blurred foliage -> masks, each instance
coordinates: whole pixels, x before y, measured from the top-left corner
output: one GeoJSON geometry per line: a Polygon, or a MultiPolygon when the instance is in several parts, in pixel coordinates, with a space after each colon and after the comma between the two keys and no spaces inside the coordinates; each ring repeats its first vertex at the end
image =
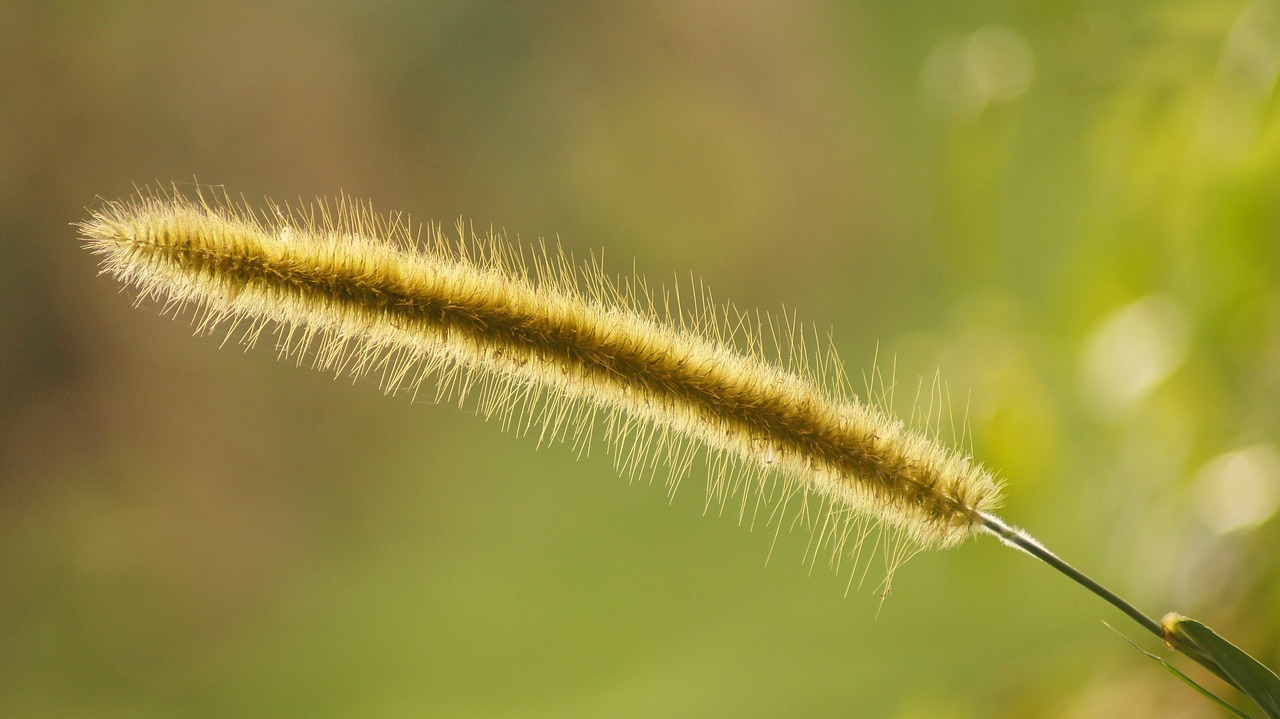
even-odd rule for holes
{"type": "Polygon", "coordinates": [[[129,305],[70,238],[85,206],[150,182],[212,182],[253,200],[350,193],[425,219],[469,218],[528,237],[557,236],[580,256],[603,247],[608,266],[658,279],[694,272],[742,307],[789,308],[833,333],[855,378],[878,356],[881,372],[897,371],[896,408],[910,413],[918,376],[940,376],[971,429],[975,453],[1009,482],[1005,516],[1144,608],[1192,614],[1273,667],[1280,664],[1280,269],[1280,2],[1128,2],[750,3],[31,2],[16,0],[0,15],[0,388],[0,716],[568,716],[1213,717],[1215,710],[1100,626],[1120,619],[1044,568],[989,541],[913,559],[884,603],[867,588],[842,596],[848,577],[802,565],[806,536],[782,534],[766,568],[774,531],[706,517],[696,476],[676,496],[615,480],[607,458],[541,450],[449,407],[417,406],[274,362],[268,349],[242,354],[129,305]]]}

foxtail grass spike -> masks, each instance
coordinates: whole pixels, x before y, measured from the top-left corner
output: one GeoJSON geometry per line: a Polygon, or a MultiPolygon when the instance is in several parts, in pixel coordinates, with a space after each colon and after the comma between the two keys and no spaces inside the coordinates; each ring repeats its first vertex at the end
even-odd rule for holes
{"type": "Polygon", "coordinates": [[[773,512],[796,496],[822,498],[826,514],[812,522],[834,547],[865,534],[866,523],[882,525],[912,548],[950,546],[982,529],[984,513],[998,504],[998,482],[981,466],[847,393],[838,360],[828,348],[811,359],[802,330],[791,317],[771,321],[714,304],[700,283],[689,289],[655,291],[640,278],[613,279],[595,262],[579,264],[556,248],[514,246],[494,232],[478,238],[461,222],[452,238],[435,225],[416,232],[402,215],[383,215],[347,198],[291,208],[270,204],[261,213],[205,191],[189,198],[175,192],[143,192],[125,201],[107,202],[77,227],[87,247],[101,258],[102,270],[136,290],[138,301],[155,299],[173,316],[188,313],[200,333],[222,332],[252,346],[270,328],[279,354],[336,373],[377,376],[386,392],[432,390],[437,400],[454,399],[518,432],[535,431],[542,441],[570,440],[581,449],[602,431],[624,473],[638,474],[664,462],[676,483],[699,445],[708,451],[711,495],[722,503],[738,503],[740,515],[773,512]]]}

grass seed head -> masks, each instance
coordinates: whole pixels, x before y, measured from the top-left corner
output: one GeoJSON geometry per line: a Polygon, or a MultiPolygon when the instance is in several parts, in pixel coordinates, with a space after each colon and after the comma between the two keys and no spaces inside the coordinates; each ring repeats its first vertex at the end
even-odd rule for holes
{"type": "Polygon", "coordinates": [[[850,393],[839,361],[827,345],[813,353],[794,318],[771,319],[715,303],[700,282],[674,292],[651,288],[641,277],[612,278],[595,262],[581,263],[544,244],[521,248],[492,232],[479,237],[461,222],[452,236],[435,224],[418,231],[401,215],[384,215],[346,197],[292,208],[270,204],[261,213],[204,190],[190,198],[176,192],[144,192],[124,201],[106,202],[77,227],[105,273],[136,289],[138,302],[155,299],[172,315],[189,313],[200,333],[221,332],[251,346],[271,329],[278,354],[337,374],[374,375],[387,393],[432,391],[436,400],[457,400],[516,433],[535,432],[541,442],[568,441],[582,452],[600,431],[622,473],[635,476],[666,466],[672,492],[701,449],[709,468],[708,498],[737,509],[740,520],[763,517],[778,524],[790,506],[832,551],[834,560],[862,546],[873,527],[887,530],[892,541],[878,544],[891,568],[917,549],[952,545],[979,531],[982,513],[998,504],[998,482],[970,457],[940,444],[932,434],[908,427],[850,393]]]}

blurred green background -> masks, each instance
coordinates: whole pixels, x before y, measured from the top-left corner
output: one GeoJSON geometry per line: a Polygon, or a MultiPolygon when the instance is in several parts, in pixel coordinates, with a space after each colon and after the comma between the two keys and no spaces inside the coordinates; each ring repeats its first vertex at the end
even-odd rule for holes
{"type": "Polygon", "coordinates": [[[884,604],[870,587],[843,596],[847,577],[804,564],[805,534],[782,535],[766,566],[773,532],[704,513],[700,477],[690,477],[670,504],[661,488],[618,479],[603,451],[580,462],[451,408],[384,398],[370,380],[353,383],[276,362],[269,347],[243,353],[131,303],[73,238],[87,208],[146,184],[201,181],[255,201],[348,193],[425,220],[464,217],[526,238],[557,237],[579,255],[604,247],[608,267],[661,280],[693,272],[742,308],[789,309],[833,334],[854,378],[878,355],[906,387],[939,372],[973,424],[975,454],[1008,481],[1005,515],[1154,615],[1173,608],[1203,620],[1274,667],[1280,659],[1280,139],[1275,90],[1280,61],[1280,1],[794,2],[62,2],[11,0],[0,9],[0,648],[0,715],[8,717],[1210,717],[1218,714],[1101,623],[1158,648],[1115,612],[1035,562],[984,539],[908,562],[884,604]]]}

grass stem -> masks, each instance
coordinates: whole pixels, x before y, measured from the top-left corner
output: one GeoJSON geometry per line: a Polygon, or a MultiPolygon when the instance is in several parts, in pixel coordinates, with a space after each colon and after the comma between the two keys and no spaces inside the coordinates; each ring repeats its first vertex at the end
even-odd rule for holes
{"type": "Polygon", "coordinates": [[[1054,554],[1025,532],[1009,525],[997,517],[988,513],[982,513],[983,529],[999,538],[1005,544],[1021,550],[1044,562],[1103,599],[1124,613],[1154,635],[1162,640],[1164,636],[1160,623],[1142,612],[1125,600],[1103,586],[1054,554]]]}

